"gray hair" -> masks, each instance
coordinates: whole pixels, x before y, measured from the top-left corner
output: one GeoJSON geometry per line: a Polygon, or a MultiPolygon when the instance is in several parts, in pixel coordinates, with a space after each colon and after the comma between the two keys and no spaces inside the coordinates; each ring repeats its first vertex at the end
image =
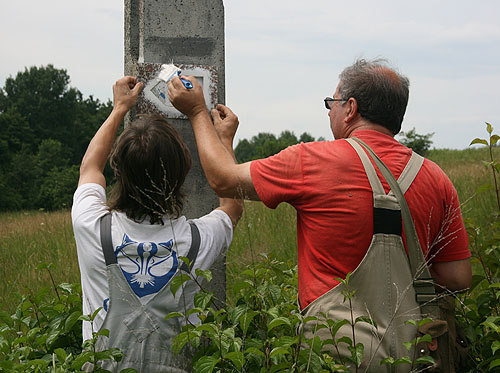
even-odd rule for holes
{"type": "Polygon", "coordinates": [[[395,135],[399,133],[408,102],[409,92],[409,79],[388,66],[388,62],[384,59],[367,60],[359,59],[352,65],[344,69],[339,76],[340,82],[339,87],[339,91],[341,98],[347,99],[351,97],[356,99],[358,106],[358,112],[365,119],[388,128],[395,135]]]}

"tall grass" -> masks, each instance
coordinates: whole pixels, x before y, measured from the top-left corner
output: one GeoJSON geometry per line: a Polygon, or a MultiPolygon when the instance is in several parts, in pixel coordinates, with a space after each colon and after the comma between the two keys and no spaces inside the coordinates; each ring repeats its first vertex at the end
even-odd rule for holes
{"type": "MultiPolygon", "coordinates": [[[[487,185],[492,185],[492,179],[491,170],[483,164],[489,160],[488,148],[484,147],[472,149],[458,150],[441,149],[430,151],[427,157],[439,165],[448,176],[453,183],[457,191],[462,207],[463,218],[473,220],[477,226],[487,226],[491,218],[493,212],[497,209],[496,199],[495,194],[492,189],[480,187],[487,185]]],[[[494,148],[494,158],[500,159],[500,148],[494,148]]]]}
{"type": "MultiPolygon", "coordinates": [[[[0,284],[0,309],[12,312],[20,300],[16,293],[27,294],[50,284],[50,279],[46,271],[39,271],[35,268],[41,263],[54,263],[55,267],[54,275],[56,283],[65,282],[79,282],[79,272],[69,210],[58,212],[34,212],[0,213],[0,264],[2,280],[0,284]]],[[[260,261],[258,253],[266,253],[285,261],[289,260],[295,262],[297,257],[296,228],[296,218],[294,208],[286,204],[280,204],[276,210],[270,210],[259,202],[246,202],[244,215],[235,231],[233,242],[227,254],[227,296],[230,303],[235,291],[231,286],[239,276],[245,264],[260,261]]],[[[451,179],[457,189],[460,200],[463,204],[462,211],[465,218],[474,220],[477,226],[486,227],[496,206],[495,195],[490,189],[478,194],[477,189],[484,184],[491,183],[491,173],[481,162],[488,159],[487,150],[482,148],[461,150],[432,150],[427,156],[439,165],[451,179]]],[[[495,157],[500,159],[500,149],[495,149],[495,157]]]]}
{"type": "Polygon", "coordinates": [[[36,269],[40,263],[52,263],[56,266],[53,272],[54,280],[57,284],[63,282],[79,282],[80,278],[75,244],[69,211],[47,212],[36,212],[0,213],[0,264],[2,280],[0,284],[0,309],[12,311],[19,302],[20,294],[27,294],[34,293],[41,287],[50,285],[50,278],[47,271],[40,271],[36,269]]]}

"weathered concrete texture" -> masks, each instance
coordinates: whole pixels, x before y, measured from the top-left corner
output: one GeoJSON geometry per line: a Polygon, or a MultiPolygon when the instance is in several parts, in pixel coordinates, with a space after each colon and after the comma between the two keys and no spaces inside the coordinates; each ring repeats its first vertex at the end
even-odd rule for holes
{"type": "MultiPolygon", "coordinates": [[[[173,63],[177,65],[205,65],[215,69],[217,73],[216,97],[218,103],[225,103],[224,26],[224,10],[222,0],[124,0],[125,6],[125,74],[136,76],[143,80],[148,78],[141,67],[150,64],[173,63]]],[[[218,198],[208,185],[200,164],[194,136],[189,121],[182,119],[168,119],[178,130],[189,148],[193,159],[193,165],[184,185],[186,201],[183,213],[189,218],[199,217],[208,213],[218,206],[218,198]]],[[[215,292],[218,299],[225,301],[225,257],[221,257],[213,269],[213,278],[210,289],[215,292]]],[[[145,102],[144,98],[139,98],[136,112],[131,113],[126,122],[138,114],[158,111],[145,102]]]]}

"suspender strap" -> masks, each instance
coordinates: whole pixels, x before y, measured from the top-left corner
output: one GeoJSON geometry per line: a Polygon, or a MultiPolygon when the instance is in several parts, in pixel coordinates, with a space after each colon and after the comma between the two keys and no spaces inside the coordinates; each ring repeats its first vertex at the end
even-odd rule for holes
{"type": "Polygon", "coordinates": [[[105,260],[106,266],[117,263],[117,259],[114,253],[111,236],[111,224],[112,216],[110,212],[109,212],[100,218],[100,235],[101,245],[103,252],[105,260]]]}
{"type": "MultiPolygon", "coordinates": [[[[414,285],[417,301],[421,306],[424,313],[429,313],[434,316],[438,316],[437,301],[433,281],[431,276],[422,251],[411,214],[403,193],[398,183],[388,168],[372,149],[361,140],[356,137],[351,138],[361,145],[371,156],[379,169],[391,188],[391,191],[397,199],[401,207],[402,215],[411,272],[414,280],[414,285]]],[[[411,172],[412,176],[412,180],[416,176],[416,172],[411,172]]],[[[424,160],[421,161],[417,173],[424,160]]]]}
{"type": "MultiPolygon", "coordinates": [[[[190,267],[192,268],[197,257],[199,250],[200,246],[200,242],[201,240],[199,230],[194,222],[189,222],[191,229],[192,240],[190,249],[188,253],[187,258],[189,259],[190,267]]],[[[187,265],[184,261],[180,268],[182,270],[186,272],[190,272],[190,268],[187,265]]]]}

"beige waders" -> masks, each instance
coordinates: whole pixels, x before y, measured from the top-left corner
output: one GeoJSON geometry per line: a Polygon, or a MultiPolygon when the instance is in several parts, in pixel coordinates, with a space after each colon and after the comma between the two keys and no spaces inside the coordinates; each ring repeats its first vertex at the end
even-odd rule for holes
{"type": "MultiPolygon", "coordinates": [[[[347,140],[353,147],[361,160],[373,191],[374,211],[374,230],[371,243],[362,261],[350,276],[348,288],[355,291],[352,301],[353,321],[362,316],[372,319],[375,325],[365,322],[355,323],[354,336],[351,325],[342,326],[335,337],[337,340],[344,336],[364,345],[364,357],[359,372],[410,372],[410,366],[404,363],[392,369],[389,365],[380,365],[380,361],[387,357],[398,358],[404,356],[413,357],[413,351],[407,351],[402,342],[411,342],[417,335],[416,327],[404,323],[408,320],[421,320],[423,312],[437,317],[434,286],[425,261],[404,195],[422,166],[424,159],[414,152],[397,182],[382,161],[360,139],[352,138],[347,140]],[[392,189],[387,195],[366,152],[368,151],[392,189]],[[408,255],[406,254],[401,235],[401,213],[408,247],[408,255]]],[[[347,288],[341,283],[315,300],[302,311],[304,316],[317,316],[321,313],[327,313],[330,319],[351,321],[351,311],[348,300],[344,300],[343,292],[347,288]]],[[[304,336],[308,339],[318,335],[322,340],[333,338],[327,328],[317,329],[316,320],[303,325],[304,336]]],[[[346,343],[338,343],[339,354],[333,345],[327,345],[329,350],[333,355],[341,358],[351,371],[356,371],[353,363],[347,362],[344,358],[351,355],[346,343]]]]}

